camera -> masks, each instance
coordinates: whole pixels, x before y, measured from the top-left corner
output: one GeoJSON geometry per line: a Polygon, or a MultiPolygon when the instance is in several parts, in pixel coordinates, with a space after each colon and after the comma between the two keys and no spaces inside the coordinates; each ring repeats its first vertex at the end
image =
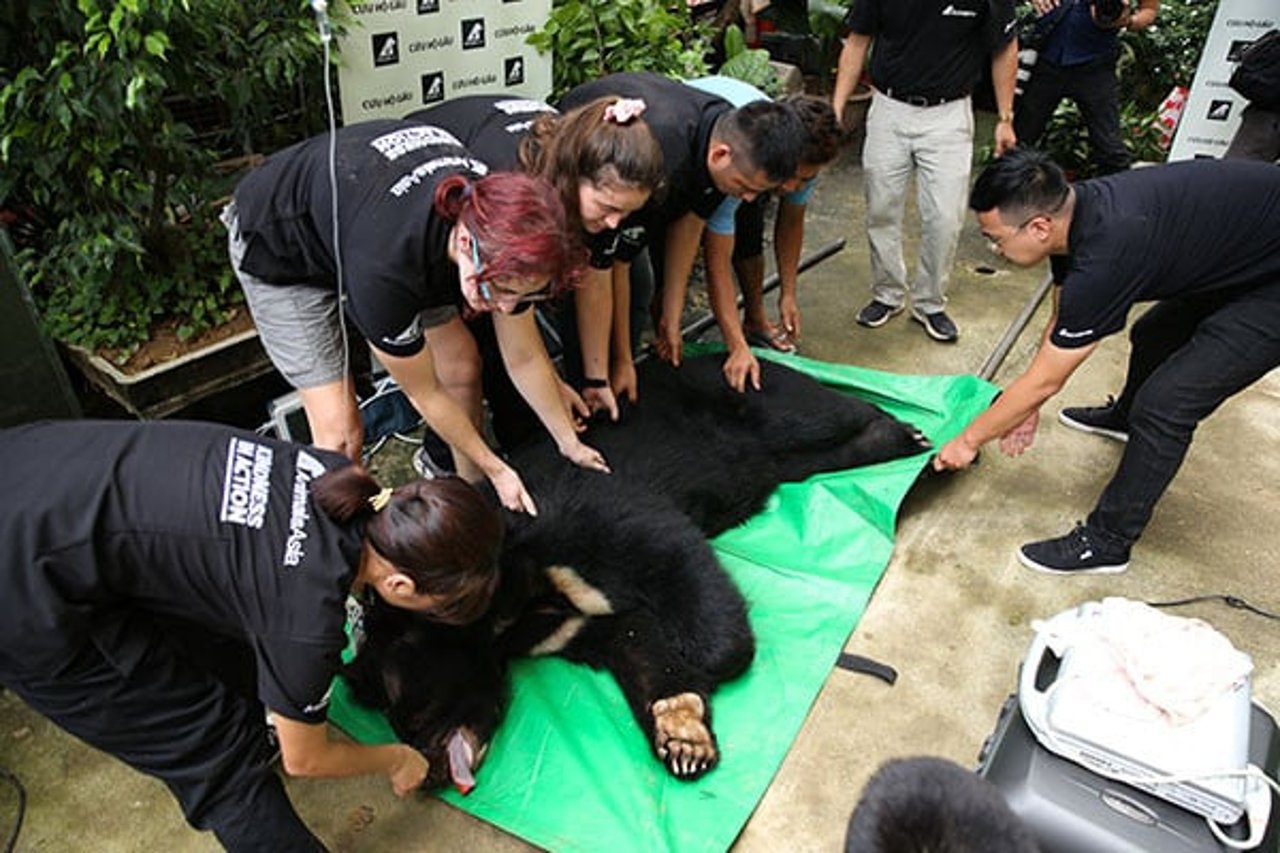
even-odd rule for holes
{"type": "Polygon", "coordinates": [[[1128,0],[1092,0],[1092,9],[1095,22],[1099,27],[1112,28],[1128,13],[1128,0]]]}

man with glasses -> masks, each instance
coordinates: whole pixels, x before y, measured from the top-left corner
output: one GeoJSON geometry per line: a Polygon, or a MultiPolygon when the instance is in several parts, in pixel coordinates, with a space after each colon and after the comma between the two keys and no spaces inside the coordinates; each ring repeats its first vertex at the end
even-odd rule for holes
{"type": "Polygon", "coordinates": [[[1057,392],[1104,338],[1123,330],[1131,307],[1138,302],[1155,302],[1132,327],[1128,373],[1120,395],[1103,406],[1062,409],[1058,418],[1069,427],[1126,442],[1121,462],[1086,521],[1062,537],[1022,545],[1017,556],[1030,569],[1060,574],[1117,573],[1127,569],[1130,553],[1185,456],[1197,425],[1222,403],[1280,365],[1280,170],[1255,162],[1198,160],[1131,171],[1068,186],[1062,170],[1042,153],[1016,148],[987,167],[974,186],[969,202],[994,250],[1017,265],[1029,267],[1049,257],[1055,282],[1054,309],[1041,344],[1030,365],[989,408],[937,453],[935,469],[965,469],[983,444],[996,438],[1005,454],[1018,456],[1032,444],[1041,405],[1057,392]]]}

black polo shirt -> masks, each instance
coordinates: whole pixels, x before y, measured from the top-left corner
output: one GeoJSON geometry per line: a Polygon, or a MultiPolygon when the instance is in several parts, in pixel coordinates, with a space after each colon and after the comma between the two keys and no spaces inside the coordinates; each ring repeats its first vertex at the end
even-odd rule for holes
{"type": "Polygon", "coordinates": [[[323,721],[330,683],[345,644],[345,600],[360,559],[362,536],[360,528],[336,524],[312,503],[308,484],[327,469],[349,464],[345,457],[211,424],[166,421],[149,423],[76,421],[36,424],[0,431],[0,464],[7,486],[0,498],[0,660],[8,669],[50,675],[68,666],[83,643],[95,642],[109,659],[131,641],[128,635],[108,634],[103,626],[120,625],[119,614],[137,611],[178,617],[249,644],[257,657],[258,695],[271,710],[307,722],[323,721]]]}
{"type": "Polygon", "coordinates": [[[1124,329],[1130,308],[1138,302],[1168,299],[1205,291],[1273,285],[1280,281],[1280,170],[1269,164],[1246,161],[1192,160],[1128,171],[1075,184],[1076,199],[1070,228],[1068,254],[1051,258],[1054,279],[1060,286],[1057,322],[1051,334],[1052,343],[1063,348],[1081,347],[1124,329]]]}
{"type": "Polygon", "coordinates": [[[650,201],[646,207],[624,220],[620,230],[618,256],[633,256],[646,239],[635,227],[664,228],[690,211],[706,220],[725,197],[714,185],[705,163],[715,122],[734,107],[728,101],[671,79],[650,73],[629,72],[610,75],[572,89],[559,104],[560,110],[568,110],[607,95],[644,99],[647,107],[642,117],[653,131],[663,152],[666,192],[664,198],[650,201]]]}
{"type": "Polygon", "coordinates": [[[992,54],[1016,35],[1013,0],[857,0],[847,13],[844,23],[845,31],[873,37],[870,70],[873,84],[882,92],[901,99],[921,97],[934,101],[953,100],[970,94],[982,76],[984,65],[989,65],[992,54]]]}
{"type": "MultiPolygon", "coordinates": [[[[459,304],[461,299],[457,269],[446,254],[451,223],[433,212],[434,193],[441,180],[456,173],[479,178],[489,170],[444,129],[398,120],[379,120],[346,126],[336,132],[337,215],[347,312],[361,333],[378,349],[402,357],[419,353],[424,343],[417,315],[425,309],[459,304]]],[[[323,134],[276,153],[242,180],[235,193],[239,229],[247,247],[241,269],[269,283],[337,288],[330,187],[328,134],[323,134]]]]}

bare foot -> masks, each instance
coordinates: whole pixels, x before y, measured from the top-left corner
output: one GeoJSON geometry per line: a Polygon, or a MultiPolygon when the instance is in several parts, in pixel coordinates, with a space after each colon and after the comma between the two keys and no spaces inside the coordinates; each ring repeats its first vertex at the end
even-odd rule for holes
{"type": "Polygon", "coordinates": [[[706,722],[706,704],[697,693],[683,693],[655,701],[651,707],[655,728],[655,751],[671,774],[681,779],[691,780],[697,778],[714,767],[719,762],[719,754],[715,739],[706,722]]]}

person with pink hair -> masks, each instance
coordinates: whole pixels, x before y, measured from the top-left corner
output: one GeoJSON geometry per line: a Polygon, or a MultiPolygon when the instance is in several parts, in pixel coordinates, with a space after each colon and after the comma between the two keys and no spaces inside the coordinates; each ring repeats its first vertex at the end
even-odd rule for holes
{"type": "Polygon", "coordinates": [[[505,507],[534,514],[536,507],[517,473],[488,446],[482,434],[481,357],[462,318],[487,311],[493,315],[502,359],[516,386],[569,461],[607,472],[604,456],[580,441],[572,408],[582,401],[565,401],[529,305],[575,284],[586,259],[571,230],[558,191],[544,179],[513,172],[491,174],[447,130],[398,119],[354,124],[279,151],[241,181],[225,214],[232,262],[269,356],[279,371],[300,393],[315,445],[358,459],[364,436],[352,384],[346,322],[363,338],[427,423],[452,448],[458,473],[471,482],[487,476],[505,507]]]}

